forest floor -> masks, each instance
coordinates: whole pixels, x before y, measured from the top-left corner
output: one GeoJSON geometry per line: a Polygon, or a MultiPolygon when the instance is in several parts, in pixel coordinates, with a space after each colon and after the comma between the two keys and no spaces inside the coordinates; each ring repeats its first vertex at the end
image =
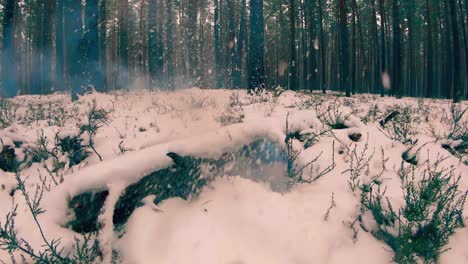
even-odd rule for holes
{"type": "Polygon", "coordinates": [[[380,98],[375,95],[358,95],[348,98],[339,96],[283,91],[250,95],[245,91],[227,90],[205,90],[195,88],[171,92],[138,91],[88,94],[73,103],[65,93],[46,96],[25,96],[1,100],[0,126],[0,249],[0,260],[6,263],[37,260],[116,263],[225,263],[232,264],[265,263],[389,263],[393,260],[402,263],[429,260],[445,263],[468,263],[468,228],[462,224],[468,222],[468,206],[464,201],[468,187],[467,131],[468,127],[467,101],[455,105],[446,100],[380,98]]]}

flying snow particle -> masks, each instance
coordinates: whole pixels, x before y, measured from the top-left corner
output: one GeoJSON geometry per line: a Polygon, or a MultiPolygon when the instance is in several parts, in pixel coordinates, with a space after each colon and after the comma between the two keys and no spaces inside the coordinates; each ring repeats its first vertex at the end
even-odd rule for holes
{"type": "Polygon", "coordinates": [[[388,73],[387,72],[383,72],[382,75],[382,84],[385,89],[390,89],[391,83],[390,77],[388,73]]]}
{"type": "Polygon", "coordinates": [[[318,39],[314,39],[313,45],[315,50],[319,50],[319,44],[318,39]]]}
{"type": "Polygon", "coordinates": [[[278,72],[279,70],[279,74],[280,76],[284,76],[285,73],[288,67],[288,63],[284,61],[281,61],[279,65],[278,72]]]}

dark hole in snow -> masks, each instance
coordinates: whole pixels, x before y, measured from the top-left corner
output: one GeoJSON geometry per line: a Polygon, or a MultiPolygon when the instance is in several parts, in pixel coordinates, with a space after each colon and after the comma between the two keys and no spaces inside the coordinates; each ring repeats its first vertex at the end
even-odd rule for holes
{"type": "Polygon", "coordinates": [[[359,142],[362,136],[362,134],[358,132],[354,133],[349,134],[349,138],[353,141],[355,142],[359,142]]]}
{"type": "Polygon", "coordinates": [[[1,152],[0,153],[0,169],[7,172],[14,172],[17,168],[17,164],[18,166],[16,159],[15,149],[9,146],[3,146],[3,148],[1,152]]]}
{"type": "Polygon", "coordinates": [[[415,154],[410,152],[410,150],[405,150],[407,151],[403,152],[402,157],[403,160],[408,163],[416,166],[417,164],[418,166],[418,162],[417,155],[415,154]]]}
{"type": "MultiPolygon", "coordinates": [[[[116,228],[122,227],[136,208],[143,205],[142,200],[150,195],[155,195],[154,203],[158,204],[165,200],[176,197],[187,200],[200,194],[203,188],[209,184],[215,177],[226,176],[240,176],[258,182],[268,183],[273,191],[280,192],[286,191],[289,185],[286,175],[287,161],[283,154],[280,146],[266,139],[260,139],[242,147],[239,151],[225,153],[217,159],[208,159],[189,156],[181,156],[175,153],[166,154],[173,160],[173,165],[169,167],[155,172],[143,178],[138,182],[127,187],[119,199],[114,210],[113,223],[116,228]]],[[[96,231],[100,228],[97,220],[108,194],[108,190],[99,192],[88,192],[73,197],[69,202],[69,207],[74,213],[75,218],[66,225],[78,233],[87,233],[96,231]]]]}
{"type": "Polygon", "coordinates": [[[98,230],[99,226],[97,220],[98,216],[103,205],[108,195],[108,190],[100,192],[90,192],[81,194],[75,197],[69,201],[69,207],[73,210],[75,214],[75,218],[67,224],[70,228],[76,232],[81,233],[89,233],[98,230]]]}

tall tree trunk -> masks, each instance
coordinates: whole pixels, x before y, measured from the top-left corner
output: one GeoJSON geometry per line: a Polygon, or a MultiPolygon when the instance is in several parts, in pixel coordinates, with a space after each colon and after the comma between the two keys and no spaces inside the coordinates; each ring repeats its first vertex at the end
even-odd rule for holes
{"type": "Polygon", "coordinates": [[[289,78],[288,84],[288,88],[291,90],[296,90],[298,89],[297,80],[297,69],[296,46],[296,37],[295,14],[295,0],[289,0],[289,19],[290,24],[289,26],[290,30],[289,57],[289,68],[288,66],[289,71],[288,80],[289,78]]]}
{"type": "Polygon", "coordinates": [[[461,99],[461,92],[463,89],[462,78],[460,68],[460,62],[459,57],[461,56],[459,46],[459,36],[457,18],[457,14],[455,0],[449,0],[449,5],[452,30],[453,52],[454,52],[453,61],[454,86],[453,95],[453,102],[458,103],[461,99]]]}
{"type": "Polygon", "coordinates": [[[187,39],[188,43],[187,44],[189,53],[188,58],[189,76],[193,85],[199,85],[197,80],[199,76],[199,67],[197,59],[198,57],[198,49],[197,28],[197,24],[199,4],[199,0],[188,0],[188,26],[187,31],[188,29],[187,39]]]}
{"type": "Polygon", "coordinates": [[[316,35],[315,12],[313,4],[317,3],[314,1],[310,1],[302,4],[305,6],[303,10],[308,31],[308,39],[309,43],[308,54],[308,71],[306,71],[305,76],[307,83],[305,87],[310,90],[316,89],[320,85],[318,79],[317,50],[319,47],[318,40],[316,35]]]}
{"type": "Polygon", "coordinates": [[[323,19],[323,5],[322,0],[318,0],[319,7],[319,11],[320,41],[319,50],[321,51],[320,54],[320,74],[321,76],[320,81],[320,85],[323,93],[325,94],[326,92],[326,77],[325,73],[326,61],[325,62],[326,56],[326,51],[324,38],[323,19]]]}
{"type": "Polygon", "coordinates": [[[385,18],[386,16],[384,7],[385,1],[386,0],[379,0],[379,8],[381,19],[381,26],[380,30],[381,36],[381,58],[380,62],[381,70],[380,78],[381,88],[381,96],[385,96],[385,90],[389,87],[385,87],[385,83],[384,78],[387,74],[387,77],[389,73],[387,69],[386,56],[386,48],[385,27],[385,18]]]}
{"type": "Polygon", "coordinates": [[[265,89],[265,79],[264,56],[264,34],[265,30],[264,28],[263,5],[263,0],[250,0],[250,33],[248,55],[248,87],[250,90],[259,89],[265,89]]]}
{"type": "Polygon", "coordinates": [[[373,74],[369,77],[372,79],[370,83],[371,83],[372,91],[377,94],[382,91],[382,86],[380,81],[380,77],[382,73],[381,60],[379,57],[379,40],[378,35],[376,9],[374,1],[370,1],[371,3],[371,9],[372,13],[371,15],[372,19],[371,24],[371,29],[373,38],[372,57],[372,62],[373,66],[371,70],[373,74]]]}
{"type": "Polygon", "coordinates": [[[233,85],[233,78],[235,63],[236,39],[235,41],[236,33],[235,17],[234,8],[234,0],[227,0],[227,21],[228,25],[227,40],[227,52],[226,56],[227,64],[227,87],[231,88],[233,85]]]}
{"type": "Polygon", "coordinates": [[[431,11],[431,7],[430,0],[426,0],[426,13],[427,29],[426,33],[427,51],[426,57],[427,69],[427,83],[426,96],[430,98],[433,96],[433,85],[434,81],[433,66],[433,51],[432,30],[431,11]]]}
{"type": "Polygon", "coordinates": [[[309,74],[311,75],[309,79],[309,89],[321,89],[319,78],[319,65],[318,67],[319,49],[320,49],[316,29],[315,16],[314,7],[312,7],[312,1],[309,13],[309,40],[310,44],[309,49],[310,53],[309,57],[309,74]]]}
{"type": "Polygon", "coordinates": [[[44,31],[45,5],[45,1],[40,1],[42,2],[37,2],[35,8],[38,11],[31,14],[31,19],[33,22],[32,27],[33,25],[32,44],[33,54],[32,58],[31,79],[32,86],[31,93],[34,94],[41,94],[43,90],[42,83],[43,68],[42,59],[43,44],[44,38],[43,39],[44,31]]]}
{"type": "Polygon", "coordinates": [[[40,62],[41,66],[41,76],[40,80],[41,94],[46,94],[50,93],[52,86],[52,82],[53,78],[52,71],[53,60],[51,60],[52,56],[53,38],[53,22],[52,18],[55,16],[56,6],[56,1],[52,0],[46,0],[43,2],[42,27],[41,25],[42,30],[41,39],[40,62]]]}
{"type": "Polygon", "coordinates": [[[280,35],[279,48],[279,59],[278,63],[279,73],[279,83],[281,87],[287,88],[288,86],[289,77],[288,73],[289,73],[288,67],[289,65],[285,62],[288,61],[289,63],[289,56],[288,52],[289,52],[288,48],[289,46],[288,42],[289,38],[288,33],[289,32],[288,27],[286,24],[286,19],[284,15],[283,8],[283,2],[280,2],[278,8],[279,26],[280,30],[279,35],[280,35]]]}
{"type": "Polygon", "coordinates": [[[65,41],[64,37],[66,32],[65,31],[64,22],[65,24],[64,17],[64,0],[58,0],[57,5],[57,12],[56,35],[56,63],[55,86],[56,90],[63,90],[65,87],[66,74],[65,67],[66,67],[65,60],[66,57],[64,47],[65,41]]]}
{"type": "Polygon", "coordinates": [[[3,26],[3,39],[2,62],[2,68],[3,90],[4,95],[8,97],[13,97],[17,94],[18,90],[17,85],[17,71],[15,59],[15,51],[14,36],[14,16],[16,7],[15,0],[7,0],[4,7],[3,26]]]}
{"type": "Polygon", "coordinates": [[[401,98],[402,94],[402,80],[401,75],[402,67],[401,62],[402,62],[401,39],[400,29],[399,8],[399,0],[392,0],[393,26],[393,64],[392,85],[393,93],[397,98],[401,98]]]}
{"type": "Polygon", "coordinates": [[[159,54],[158,46],[161,39],[158,39],[158,30],[159,32],[158,23],[158,19],[157,0],[149,0],[148,13],[148,55],[149,79],[149,86],[151,90],[155,86],[161,85],[160,81],[161,75],[161,68],[159,62],[161,54],[159,54]]]}
{"type": "Polygon", "coordinates": [[[214,41],[215,63],[215,85],[218,89],[219,88],[223,87],[221,63],[222,59],[220,40],[220,24],[219,13],[220,9],[218,0],[214,0],[214,41]]]}
{"type": "MultiPolygon", "coordinates": [[[[462,5],[461,0],[458,1],[458,2],[461,15],[461,20],[463,38],[465,63],[464,63],[466,75],[465,74],[464,82],[462,79],[462,84],[464,83],[466,87],[468,83],[468,39],[467,32],[468,14],[468,1],[465,0],[465,10],[462,5]]],[[[464,91],[468,93],[468,89],[464,89],[466,90],[464,91]]],[[[463,91],[461,91],[462,96],[463,95],[463,91]]],[[[468,94],[464,95],[468,97],[468,94]]]]}
{"type": "Polygon", "coordinates": [[[349,61],[348,42],[347,21],[346,4],[346,0],[339,0],[340,27],[340,49],[339,47],[340,53],[340,65],[341,73],[340,75],[341,87],[346,90],[346,96],[349,97],[351,96],[351,89],[349,81],[349,61]]]}
{"type": "Polygon", "coordinates": [[[446,79],[445,84],[446,82],[445,96],[447,99],[452,98],[453,94],[454,77],[453,72],[453,67],[454,63],[453,62],[454,58],[453,43],[451,39],[452,34],[451,32],[452,30],[450,18],[450,14],[448,2],[450,0],[444,0],[444,28],[447,30],[444,30],[445,34],[444,33],[445,45],[447,46],[445,62],[445,68],[444,75],[446,79]]]}
{"type": "Polygon", "coordinates": [[[415,38],[414,13],[414,8],[412,4],[408,5],[409,10],[407,11],[408,29],[408,40],[409,44],[408,53],[408,75],[409,91],[410,95],[416,96],[417,84],[416,80],[417,80],[416,70],[415,51],[415,38]]]}
{"type": "Polygon", "coordinates": [[[356,23],[357,11],[357,7],[356,0],[352,0],[352,46],[351,50],[352,54],[351,59],[352,66],[351,75],[351,91],[354,95],[356,92],[356,81],[357,63],[356,59],[357,47],[357,43],[356,45],[357,39],[356,23]]]}
{"type": "Polygon", "coordinates": [[[99,8],[99,0],[87,0],[85,8],[85,18],[86,20],[84,37],[87,48],[86,51],[86,64],[85,69],[86,73],[85,77],[87,84],[92,86],[98,91],[102,92],[106,91],[105,82],[105,72],[100,68],[99,49],[99,28],[98,24],[99,20],[98,14],[99,8]]]}
{"type": "Polygon", "coordinates": [[[128,0],[118,0],[119,2],[118,18],[119,38],[119,67],[120,69],[118,73],[118,81],[117,86],[118,84],[118,89],[124,88],[128,88],[130,81],[129,55],[128,29],[128,0]]]}
{"type": "Polygon", "coordinates": [[[69,86],[71,86],[71,94],[72,100],[78,99],[77,94],[81,88],[82,85],[84,85],[83,80],[84,65],[83,46],[84,46],[82,38],[83,29],[82,12],[82,5],[80,1],[70,0],[65,0],[65,5],[64,26],[66,35],[65,39],[66,59],[65,63],[67,72],[69,75],[69,86]]]}
{"type": "Polygon", "coordinates": [[[166,52],[167,77],[167,86],[170,90],[175,88],[175,79],[174,81],[175,73],[174,60],[173,37],[173,30],[174,26],[173,21],[173,13],[172,0],[167,0],[166,2],[167,14],[167,26],[166,31],[167,35],[166,52]]]}
{"type": "Polygon", "coordinates": [[[240,22],[239,31],[237,39],[237,46],[235,59],[235,63],[233,77],[233,84],[234,88],[241,88],[243,83],[243,59],[245,51],[246,24],[246,0],[242,0],[241,9],[240,22]]]}
{"type": "Polygon", "coordinates": [[[101,84],[104,91],[108,91],[107,81],[108,77],[107,76],[107,56],[106,52],[107,40],[107,0],[100,0],[99,7],[98,19],[99,19],[98,25],[99,37],[99,71],[104,77],[101,84]]]}

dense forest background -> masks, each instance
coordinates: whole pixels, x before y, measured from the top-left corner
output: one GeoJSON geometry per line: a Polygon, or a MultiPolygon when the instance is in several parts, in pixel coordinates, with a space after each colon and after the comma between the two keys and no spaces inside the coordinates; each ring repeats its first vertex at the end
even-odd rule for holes
{"type": "Polygon", "coordinates": [[[468,97],[467,37],[468,0],[265,0],[133,0],[1,0],[2,76],[1,84],[4,95],[10,97],[20,94],[46,94],[56,91],[77,91],[82,87],[91,85],[101,92],[128,88],[136,82],[140,88],[173,88],[197,86],[211,88],[272,88],[280,86],[292,90],[338,90],[349,95],[353,93],[373,93],[385,95],[452,98],[455,102],[468,97]]]}

